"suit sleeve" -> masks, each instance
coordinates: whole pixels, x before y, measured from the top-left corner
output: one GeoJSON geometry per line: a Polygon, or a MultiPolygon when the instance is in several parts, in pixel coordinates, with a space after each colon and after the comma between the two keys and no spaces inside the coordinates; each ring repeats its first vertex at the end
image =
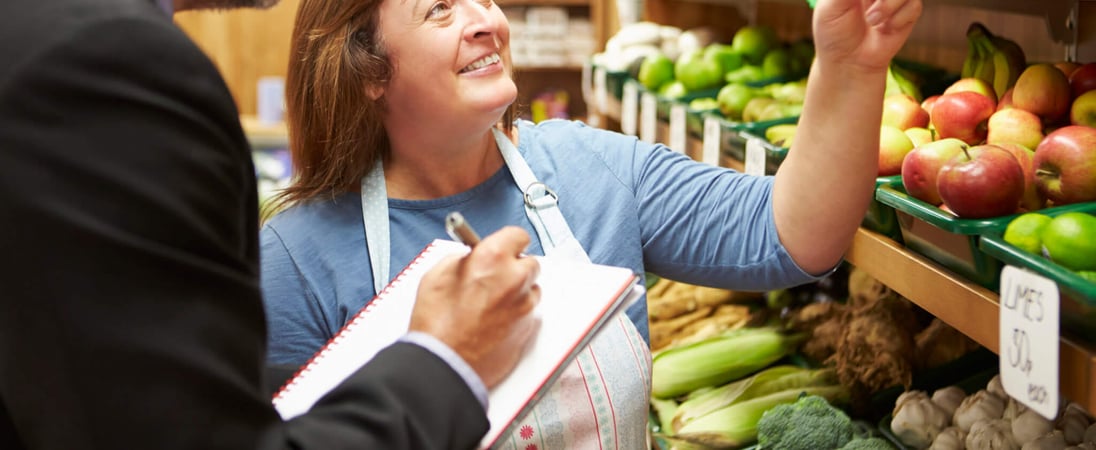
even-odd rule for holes
{"type": "Polygon", "coordinates": [[[258,287],[257,210],[254,171],[232,99],[212,64],[169,20],[119,19],[73,30],[57,30],[48,46],[0,86],[0,261],[5,292],[0,298],[0,433],[10,427],[24,447],[47,449],[98,448],[199,449],[288,448],[469,448],[487,431],[485,414],[458,375],[425,350],[409,344],[392,347],[321,401],[309,414],[284,423],[273,409],[263,383],[265,320],[258,287]]]}

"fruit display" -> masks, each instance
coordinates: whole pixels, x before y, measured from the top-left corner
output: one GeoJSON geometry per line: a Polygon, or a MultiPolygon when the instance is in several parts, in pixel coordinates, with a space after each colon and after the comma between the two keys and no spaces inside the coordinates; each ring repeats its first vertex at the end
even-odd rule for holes
{"type": "Polygon", "coordinates": [[[903,158],[899,173],[907,191],[911,196],[963,218],[977,219],[1004,216],[1074,203],[1096,201],[1096,129],[1088,125],[1096,115],[1096,94],[1084,98],[1096,84],[1096,65],[1091,65],[1073,78],[1071,74],[1087,65],[1064,66],[1046,63],[1026,64],[1022,49],[1015,42],[993,34],[982,24],[972,23],[967,34],[969,47],[960,78],[949,85],[941,94],[928,97],[915,108],[912,97],[893,93],[884,98],[884,125],[897,127],[917,141],[911,149],[889,129],[881,133],[879,174],[894,174],[894,158],[903,158]],[[986,146],[1004,149],[1012,158],[1003,157],[999,150],[986,150],[986,146]],[[1017,181],[1016,165],[1022,173],[1017,181]]]}

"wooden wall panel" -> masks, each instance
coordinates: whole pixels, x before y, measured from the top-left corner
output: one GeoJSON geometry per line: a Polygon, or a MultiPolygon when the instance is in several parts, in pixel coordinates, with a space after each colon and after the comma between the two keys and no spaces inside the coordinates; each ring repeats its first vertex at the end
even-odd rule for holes
{"type": "Polygon", "coordinates": [[[241,114],[256,114],[256,81],[265,76],[284,76],[288,62],[290,36],[299,0],[282,0],[277,6],[268,10],[243,10],[221,11],[208,10],[179,12],[175,16],[176,23],[203,49],[218,66],[234,96],[241,114]]]}

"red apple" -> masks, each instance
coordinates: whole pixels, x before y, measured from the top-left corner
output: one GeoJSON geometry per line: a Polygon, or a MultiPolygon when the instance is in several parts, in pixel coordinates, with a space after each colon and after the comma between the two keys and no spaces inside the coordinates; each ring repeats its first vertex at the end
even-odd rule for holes
{"type": "Polygon", "coordinates": [[[934,141],[935,137],[933,131],[927,128],[921,127],[912,127],[904,130],[904,133],[908,136],[915,147],[934,141]]]}
{"type": "Polygon", "coordinates": [[[931,115],[933,106],[938,98],[939,99],[940,95],[936,94],[925,98],[921,103],[921,108],[931,115]]]}
{"type": "Polygon", "coordinates": [[[992,85],[988,82],[978,78],[969,77],[960,79],[948,86],[942,94],[945,95],[960,92],[975,92],[986,96],[995,102],[997,101],[998,97],[992,85]]]}
{"type": "Polygon", "coordinates": [[[1015,143],[1031,149],[1035,148],[1044,137],[1042,120],[1036,115],[1017,107],[996,111],[988,120],[987,125],[988,130],[986,143],[991,144],[1015,143]]]}
{"type": "Polygon", "coordinates": [[[942,95],[933,106],[930,120],[936,132],[938,139],[953,137],[958,138],[971,145],[981,144],[987,136],[987,123],[989,118],[995,111],[995,102],[984,95],[967,91],[961,91],[955,93],[942,95]]]}
{"type": "Polygon", "coordinates": [[[941,167],[949,160],[966,148],[967,144],[958,139],[948,138],[927,143],[916,147],[906,155],[902,163],[901,174],[903,185],[909,195],[930,204],[939,205],[942,201],[936,186],[937,176],[941,167]]]}
{"type": "Polygon", "coordinates": [[[1053,65],[1060,70],[1068,77],[1078,68],[1082,65],[1076,62],[1068,61],[1060,61],[1053,64],[1053,65]]]}
{"type": "Polygon", "coordinates": [[[1096,62],[1091,62],[1078,66],[1068,77],[1072,98],[1076,99],[1084,93],[1096,88],[1096,62]]]}
{"type": "Polygon", "coordinates": [[[929,119],[928,113],[923,109],[918,101],[907,94],[898,93],[889,95],[883,99],[883,107],[882,124],[893,126],[901,130],[905,130],[912,127],[923,127],[927,126],[929,119]]]}
{"type": "Polygon", "coordinates": [[[1096,201],[1096,129],[1087,126],[1069,125],[1058,129],[1048,134],[1035,150],[1034,161],[1036,182],[1039,192],[1055,205],[1061,205],[1080,202],[1096,201]]]}
{"type": "Polygon", "coordinates": [[[1014,88],[1009,88],[998,101],[996,109],[998,111],[1014,107],[1012,98],[1013,96],[1014,88]]]}
{"type": "Polygon", "coordinates": [[[946,162],[938,173],[937,186],[942,202],[960,218],[985,218],[1001,216],[1016,212],[1024,190],[1024,174],[1020,163],[1009,151],[994,145],[986,144],[964,149],[946,162]]]}
{"type": "Polygon", "coordinates": [[[1071,96],[1069,80],[1060,70],[1049,64],[1031,64],[1021,73],[1013,89],[1013,105],[1018,108],[1026,110],[1040,116],[1046,124],[1054,123],[1068,115],[1071,96]]]}
{"type": "Polygon", "coordinates": [[[882,125],[880,132],[880,144],[878,160],[878,176],[888,176],[900,174],[903,159],[914,147],[912,142],[906,134],[899,128],[888,125],[882,125]]]}
{"type": "Polygon", "coordinates": [[[1082,94],[1074,99],[1070,109],[1070,123],[1074,125],[1082,125],[1092,127],[1096,127],[1096,91],[1089,91],[1082,94]]]}
{"type": "Polygon", "coordinates": [[[1025,146],[1013,143],[996,144],[1011,152],[1016,159],[1020,163],[1024,173],[1024,193],[1019,203],[1020,208],[1026,211],[1035,211],[1044,208],[1046,203],[1046,199],[1038,190],[1035,181],[1034,150],[1025,146]]]}

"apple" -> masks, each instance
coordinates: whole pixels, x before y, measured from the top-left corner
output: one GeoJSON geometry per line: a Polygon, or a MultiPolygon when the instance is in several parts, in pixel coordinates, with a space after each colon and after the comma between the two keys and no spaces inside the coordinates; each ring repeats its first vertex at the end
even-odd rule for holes
{"type": "Polygon", "coordinates": [[[1024,174],[1020,163],[1009,151],[995,145],[984,144],[963,149],[942,165],[937,177],[937,188],[942,201],[953,213],[962,218],[985,218],[1001,216],[1016,212],[1024,190],[1024,174]]]}
{"type": "Polygon", "coordinates": [[[899,174],[901,170],[903,159],[914,147],[912,142],[902,129],[888,125],[881,125],[880,134],[880,144],[878,160],[878,176],[889,176],[899,174]]]}
{"type": "Polygon", "coordinates": [[[1035,211],[1044,208],[1046,204],[1046,199],[1038,190],[1035,181],[1034,150],[1028,147],[1019,144],[1011,143],[995,144],[1006,150],[1010,151],[1020,164],[1024,174],[1024,193],[1019,203],[1020,208],[1026,211],[1035,211]]]}
{"type": "Polygon", "coordinates": [[[1060,70],[1049,64],[1042,63],[1028,66],[1020,75],[1014,87],[1012,102],[1015,107],[1029,111],[1041,117],[1046,124],[1052,124],[1068,115],[1071,95],[1069,79],[1060,70]]]}
{"type": "Polygon", "coordinates": [[[984,95],[968,91],[961,91],[956,93],[944,94],[933,105],[930,121],[934,127],[938,139],[956,137],[971,145],[981,144],[986,139],[988,118],[995,112],[995,102],[984,95]]]}
{"type": "Polygon", "coordinates": [[[1012,98],[1013,96],[1014,88],[1009,88],[998,101],[996,110],[998,111],[1014,107],[1012,98]]]}
{"type": "Polygon", "coordinates": [[[1039,192],[1055,205],[1092,201],[1096,201],[1096,129],[1087,126],[1069,125],[1058,129],[1048,134],[1035,150],[1034,160],[1036,184],[1039,192]]]}
{"type": "Polygon", "coordinates": [[[931,115],[933,106],[937,100],[940,96],[940,94],[936,94],[925,98],[921,103],[921,108],[931,115]]]}
{"type": "Polygon", "coordinates": [[[904,132],[910,139],[914,146],[915,147],[934,141],[935,137],[933,131],[924,127],[912,127],[904,130],[904,132]]]}
{"type": "Polygon", "coordinates": [[[1072,98],[1076,99],[1086,92],[1090,90],[1096,89],[1096,62],[1091,62],[1078,66],[1068,77],[1072,98]]]}
{"type": "Polygon", "coordinates": [[[1088,91],[1075,98],[1072,103],[1070,110],[1070,123],[1074,125],[1082,125],[1092,127],[1096,127],[1096,91],[1088,91]]]}
{"type": "Polygon", "coordinates": [[[886,96],[883,100],[882,124],[893,126],[901,130],[905,130],[912,127],[923,127],[927,126],[929,119],[928,113],[923,109],[918,101],[908,94],[900,93],[886,96]]]}
{"type": "Polygon", "coordinates": [[[1044,138],[1042,121],[1039,116],[1019,108],[1009,108],[993,113],[988,120],[987,125],[988,129],[986,143],[991,144],[1014,143],[1022,145],[1033,150],[1044,138]]]}
{"type": "Polygon", "coordinates": [[[1072,73],[1082,65],[1076,62],[1070,61],[1060,61],[1053,64],[1053,65],[1064,73],[1068,78],[1072,73]]]}
{"type": "Polygon", "coordinates": [[[907,154],[902,163],[901,174],[903,185],[909,195],[932,205],[938,205],[942,202],[936,184],[938,174],[941,167],[949,160],[967,147],[967,143],[955,138],[946,138],[917,146],[907,154]]]}
{"type": "Polygon", "coordinates": [[[979,78],[969,77],[967,78],[962,78],[954,82],[945,89],[943,95],[961,92],[975,92],[984,95],[996,103],[998,97],[992,85],[988,82],[979,78]]]}

